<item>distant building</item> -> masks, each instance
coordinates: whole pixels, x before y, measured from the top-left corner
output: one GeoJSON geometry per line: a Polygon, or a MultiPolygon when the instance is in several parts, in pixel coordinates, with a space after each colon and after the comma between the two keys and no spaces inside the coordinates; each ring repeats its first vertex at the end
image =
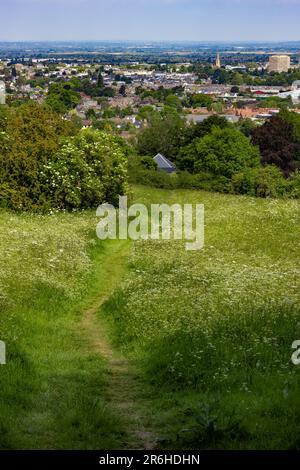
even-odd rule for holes
{"type": "Polygon", "coordinates": [[[0,105],[4,105],[6,102],[6,90],[5,83],[2,81],[0,81],[0,105]]]}
{"type": "Polygon", "coordinates": [[[157,165],[158,169],[166,172],[170,174],[176,172],[176,168],[174,164],[161,154],[157,154],[153,159],[157,165]]]}
{"type": "Polygon", "coordinates": [[[295,80],[297,81],[293,82],[292,86],[292,90],[300,90],[300,80],[295,80]]]}
{"type": "Polygon", "coordinates": [[[284,72],[288,72],[288,71],[291,67],[291,60],[289,56],[287,55],[275,55],[270,57],[268,65],[268,70],[271,72],[280,72],[278,73],[284,72]]]}
{"type": "Polygon", "coordinates": [[[221,64],[220,55],[221,54],[217,53],[216,62],[215,64],[216,68],[221,68],[221,64]]]}

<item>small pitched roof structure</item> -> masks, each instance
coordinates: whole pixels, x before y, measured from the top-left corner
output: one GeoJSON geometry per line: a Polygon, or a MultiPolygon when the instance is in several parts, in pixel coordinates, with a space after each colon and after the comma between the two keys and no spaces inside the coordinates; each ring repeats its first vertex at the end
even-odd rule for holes
{"type": "Polygon", "coordinates": [[[170,161],[165,157],[162,154],[158,153],[153,159],[157,165],[159,170],[160,169],[163,170],[169,173],[172,173],[176,171],[176,166],[170,161]]]}

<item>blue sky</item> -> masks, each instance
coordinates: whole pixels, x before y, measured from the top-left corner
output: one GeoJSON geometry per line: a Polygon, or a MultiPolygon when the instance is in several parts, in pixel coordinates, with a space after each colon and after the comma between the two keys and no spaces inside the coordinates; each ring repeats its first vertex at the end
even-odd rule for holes
{"type": "Polygon", "coordinates": [[[77,40],[81,39],[92,40],[102,39],[113,40],[193,40],[197,41],[210,40],[223,41],[266,40],[300,40],[300,0],[0,0],[0,40],[77,40]]]}

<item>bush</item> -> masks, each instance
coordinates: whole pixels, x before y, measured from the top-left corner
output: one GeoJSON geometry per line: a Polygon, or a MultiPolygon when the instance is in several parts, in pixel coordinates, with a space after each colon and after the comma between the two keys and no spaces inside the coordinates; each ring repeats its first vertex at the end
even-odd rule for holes
{"type": "Polygon", "coordinates": [[[105,133],[93,130],[84,130],[80,132],[71,124],[52,111],[36,104],[29,104],[12,110],[8,109],[0,113],[0,206],[14,209],[31,210],[47,210],[51,208],[70,209],[91,207],[103,202],[115,202],[119,194],[123,194],[126,190],[127,170],[127,150],[118,137],[114,137],[105,133]]]}
{"type": "Polygon", "coordinates": [[[60,138],[72,135],[76,131],[72,124],[63,120],[54,112],[34,103],[30,103],[13,109],[5,108],[0,114],[0,204],[15,209],[33,209],[41,205],[41,201],[43,189],[40,182],[40,172],[42,167],[54,153],[58,151],[60,138]]]}
{"type": "Polygon", "coordinates": [[[165,189],[177,189],[181,188],[186,189],[200,189],[209,191],[226,192],[230,192],[230,180],[222,176],[218,177],[210,173],[203,172],[198,174],[192,174],[186,171],[181,171],[172,174],[168,174],[163,171],[149,170],[144,167],[141,159],[137,157],[129,158],[129,180],[131,184],[137,184],[150,186],[165,189]]]}
{"type": "Polygon", "coordinates": [[[127,189],[127,160],[119,145],[114,137],[103,132],[91,130],[83,130],[77,136],[65,139],[59,151],[46,164],[41,175],[41,179],[44,189],[50,200],[52,207],[71,209],[95,207],[101,203],[106,202],[117,204],[119,195],[124,194],[127,189]]]}
{"type": "Polygon", "coordinates": [[[293,198],[300,198],[300,173],[299,171],[295,171],[297,172],[293,173],[287,183],[288,186],[289,196],[293,198]]]}
{"type": "Polygon", "coordinates": [[[237,194],[245,194],[260,197],[270,197],[277,198],[289,194],[288,184],[281,171],[277,167],[270,165],[269,166],[249,169],[243,172],[233,175],[231,185],[232,183],[232,191],[237,194]]]}
{"type": "Polygon", "coordinates": [[[283,197],[300,198],[300,172],[295,172],[287,181],[276,166],[271,166],[253,168],[249,168],[242,172],[234,174],[231,179],[223,176],[217,176],[208,172],[203,172],[196,174],[192,174],[186,171],[180,171],[175,174],[170,175],[164,172],[160,171],[147,170],[141,163],[141,159],[135,157],[130,159],[129,172],[129,179],[132,184],[138,184],[156,187],[166,189],[191,189],[248,195],[255,197],[264,197],[278,198],[283,197]]]}

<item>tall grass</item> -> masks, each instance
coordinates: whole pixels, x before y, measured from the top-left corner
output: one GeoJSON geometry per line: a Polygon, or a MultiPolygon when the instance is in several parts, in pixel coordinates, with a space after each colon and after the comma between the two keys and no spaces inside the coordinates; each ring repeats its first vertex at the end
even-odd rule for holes
{"type": "Polygon", "coordinates": [[[300,337],[299,276],[299,203],[294,201],[265,200],[188,191],[171,191],[136,188],[134,196],[139,202],[204,203],[206,213],[205,248],[198,252],[186,252],[183,243],[171,241],[167,242],[147,241],[137,243],[130,262],[131,270],[127,281],[106,304],[106,317],[110,318],[115,341],[140,367],[145,383],[151,385],[147,392],[152,404],[150,419],[154,417],[163,443],[168,447],[233,448],[299,448],[300,369],[291,363],[292,342],[300,337]]]}
{"type": "Polygon", "coordinates": [[[117,448],[121,446],[125,427],[108,404],[106,365],[99,355],[90,351],[89,345],[81,334],[80,324],[82,311],[101,287],[105,274],[102,270],[102,261],[111,255],[108,247],[95,240],[96,220],[92,213],[56,214],[50,216],[20,215],[2,211],[0,215],[0,250],[2,262],[0,270],[0,339],[7,343],[7,364],[0,367],[0,449],[80,449],[117,448]]]}

